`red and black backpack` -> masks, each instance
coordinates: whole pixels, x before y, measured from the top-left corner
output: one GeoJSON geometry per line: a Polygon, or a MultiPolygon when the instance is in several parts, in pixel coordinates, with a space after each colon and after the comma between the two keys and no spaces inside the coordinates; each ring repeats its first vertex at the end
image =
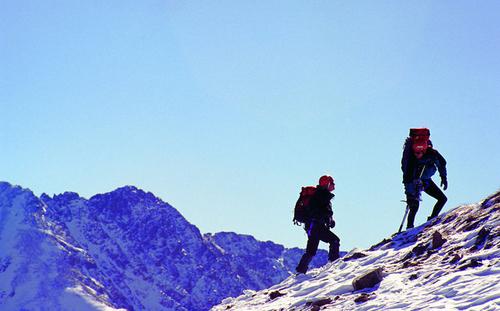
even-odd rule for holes
{"type": "Polygon", "coordinates": [[[412,148],[413,152],[421,152],[425,153],[429,145],[430,131],[428,128],[411,128],[409,133],[410,139],[411,137],[412,148]]]}
{"type": "Polygon", "coordinates": [[[307,187],[302,187],[299,198],[295,206],[294,210],[294,214],[293,223],[297,224],[308,222],[310,214],[308,208],[311,197],[315,194],[316,190],[316,186],[305,186],[307,187]]]}

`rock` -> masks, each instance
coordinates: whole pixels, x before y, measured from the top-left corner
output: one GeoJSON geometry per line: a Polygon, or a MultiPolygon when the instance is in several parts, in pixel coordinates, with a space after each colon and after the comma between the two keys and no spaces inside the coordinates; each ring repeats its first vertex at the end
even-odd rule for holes
{"type": "Polygon", "coordinates": [[[450,261],[451,264],[454,264],[458,262],[462,259],[462,256],[458,254],[455,254],[451,260],[450,261]]]}
{"type": "Polygon", "coordinates": [[[371,251],[375,250],[388,243],[392,241],[391,239],[385,239],[383,240],[377,244],[372,246],[369,250],[371,251]]]}
{"type": "Polygon", "coordinates": [[[406,268],[404,269],[411,267],[415,267],[420,265],[420,263],[413,261],[407,261],[403,264],[402,268],[406,268]]]}
{"type": "Polygon", "coordinates": [[[438,231],[435,231],[433,234],[432,239],[432,243],[431,245],[432,249],[436,249],[441,247],[447,240],[443,238],[442,234],[438,231]]]}
{"type": "Polygon", "coordinates": [[[426,258],[427,256],[427,258],[434,254],[438,253],[438,250],[436,249],[429,249],[427,252],[426,258]]]}
{"type": "Polygon", "coordinates": [[[367,301],[376,297],[375,295],[371,295],[366,293],[363,293],[354,300],[354,302],[358,303],[362,303],[367,301]]]}
{"type": "Polygon", "coordinates": [[[482,266],[482,264],[480,260],[473,258],[467,263],[459,267],[459,270],[464,270],[468,268],[473,268],[477,267],[482,266]]]}
{"type": "Polygon", "coordinates": [[[413,258],[416,257],[418,257],[422,255],[427,251],[427,255],[424,259],[435,253],[428,249],[428,244],[420,243],[411,250],[410,252],[406,254],[402,260],[405,263],[403,264],[408,264],[408,261],[413,258]]]}
{"type": "Polygon", "coordinates": [[[423,244],[420,244],[418,245],[412,249],[412,253],[416,256],[420,256],[420,255],[424,254],[427,249],[427,245],[423,244]]]}
{"type": "Polygon", "coordinates": [[[412,253],[411,251],[407,253],[402,260],[405,263],[411,259],[413,258],[413,251],[412,253]]]}
{"type": "Polygon", "coordinates": [[[495,205],[496,204],[500,203],[500,192],[497,192],[486,199],[482,202],[481,207],[484,208],[489,208],[495,205]]]}
{"type": "Polygon", "coordinates": [[[491,230],[489,228],[485,227],[483,227],[478,233],[478,234],[473,247],[472,248],[473,251],[475,251],[481,248],[485,243],[487,239],[490,234],[491,230]]]}
{"type": "Polygon", "coordinates": [[[332,299],[330,298],[324,298],[326,299],[321,299],[313,303],[313,305],[318,306],[320,307],[331,303],[332,301],[332,299]]]}
{"type": "Polygon", "coordinates": [[[419,266],[419,263],[417,262],[411,261],[408,261],[404,262],[404,263],[402,267],[405,268],[413,267],[418,266],[419,266]]]}
{"type": "Polygon", "coordinates": [[[325,299],[320,299],[315,301],[307,302],[306,305],[307,306],[311,307],[311,310],[320,310],[321,307],[325,305],[329,304],[333,301],[332,300],[331,298],[323,298],[325,299]]]}
{"type": "Polygon", "coordinates": [[[346,261],[362,258],[368,256],[365,254],[360,252],[357,252],[353,253],[353,254],[349,256],[344,258],[343,260],[346,261]]]}
{"type": "Polygon", "coordinates": [[[450,214],[448,215],[447,215],[443,221],[443,224],[448,224],[450,222],[455,220],[458,216],[457,214],[450,214]]]}
{"type": "Polygon", "coordinates": [[[485,220],[486,219],[481,219],[477,220],[477,216],[472,215],[468,217],[465,223],[467,224],[463,227],[462,231],[465,232],[471,231],[477,229],[485,220]]]}
{"type": "Polygon", "coordinates": [[[286,295],[287,294],[282,293],[278,291],[274,291],[270,293],[269,296],[271,300],[273,300],[279,297],[286,295]]]}
{"type": "Polygon", "coordinates": [[[456,251],[452,251],[448,253],[444,259],[443,257],[442,263],[446,263],[455,264],[462,259],[462,256],[456,253],[454,252],[456,251]]]}
{"type": "Polygon", "coordinates": [[[383,277],[382,268],[378,268],[376,269],[371,271],[366,274],[361,276],[354,279],[352,283],[355,291],[367,288],[371,288],[373,287],[382,281],[383,277]]]}

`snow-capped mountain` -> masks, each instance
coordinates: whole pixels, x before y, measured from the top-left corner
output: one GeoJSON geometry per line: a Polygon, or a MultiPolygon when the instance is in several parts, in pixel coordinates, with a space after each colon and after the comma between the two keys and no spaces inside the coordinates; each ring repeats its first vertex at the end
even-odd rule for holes
{"type": "Polygon", "coordinates": [[[221,305],[216,306],[211,310],[413,310],[500,310],[500,192],[477,204],[460,206],[421,226],[393,236],[366,250],[354,249],[342,258],[321,268],[310,271],[307,275],[292,276],[281,283],[264,290],[258,291],[248,290],[238,298],[226,298],[221,305]]]}
{"type": "MultiPolygon", "coordinates": [[[[231,233],[202,234],[175,209],[152,194],[130,186],[121,188],[109,193],[97,195],[87,200],[74,193],[69,192],[51,197],[44,194],[38,198],[30,190],[0,182],[0,310],[206,310],[226,297],[239,295],[246,289],[258,290],[271,286],[290,276],[303,251],[299,249],[287,249],[280,245],[270,242],[260,242],[250,236],[231,233]]],[[[327,261],[326,251],[321,251],[312,265],[319,267],[327,261]]]]}

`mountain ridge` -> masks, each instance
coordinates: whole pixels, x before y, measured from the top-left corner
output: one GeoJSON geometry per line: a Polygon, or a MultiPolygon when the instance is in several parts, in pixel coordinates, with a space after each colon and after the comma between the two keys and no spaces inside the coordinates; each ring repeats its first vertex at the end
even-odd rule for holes
{"type": "MultiPolygon", "coordinates": [[[[104,194],[97,194],[86,200],[73,191],[51,196],[43,194],[38,198],[31,190],[0,181],[0,307],[9,310],[25,309],[34,310],[50,309],[63,310],[68,308],[81,310],[114,309],[140,310],[144,309],[169,310],[206,310],[229,295],[237,295],[245,289],[258,289],[267,287],[280,281],[293,273],[293,264],[299,260],[302,249],[288,249],[271,241],[261,242],[250,236],[227,232],[202,234],[196,226],[190,223],[173,207],[152,194],[133,186],[125,186],[104,194]]],[[[318,256],[314,266],[325,264],[327,256],[323,250],[318,256]]]]}

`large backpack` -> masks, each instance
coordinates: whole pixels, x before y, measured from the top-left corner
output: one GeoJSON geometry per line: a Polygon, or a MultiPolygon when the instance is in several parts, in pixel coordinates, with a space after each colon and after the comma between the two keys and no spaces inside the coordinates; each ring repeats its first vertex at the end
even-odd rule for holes
{"type": "Polygon", "coordinates": [[[427,128],[411,128],[409,132],[409,136],[404,143],[402,160],[401,161],[401,165],[403,172],[403,182],[406,183],[411,181],[415,176],[411,175],[414,174],[408,170],[409,160],[412,154],[416,152],[425,152],[432,144],[429,138],[430,136],[430,130],[427,128]]]}
{"type": "Polygon", "coordinates": [[[414,152],[425,152],[427,149],[429,145],[430,130],[427,128],[411,128],[409,133],[410,139],[411,137],[412,148],[414,152]]]}
{"type": "Polygon", "coordinates": [[[304,223],[308,221],[310,216],[310,213],[308,209],[311,197],[315,194],[316,190],[316,186],[305,186],[307,187],[302,187],[299,198],[295,206],[294,211],[294,215],[293,222],[296,224],[304,223]]]}

